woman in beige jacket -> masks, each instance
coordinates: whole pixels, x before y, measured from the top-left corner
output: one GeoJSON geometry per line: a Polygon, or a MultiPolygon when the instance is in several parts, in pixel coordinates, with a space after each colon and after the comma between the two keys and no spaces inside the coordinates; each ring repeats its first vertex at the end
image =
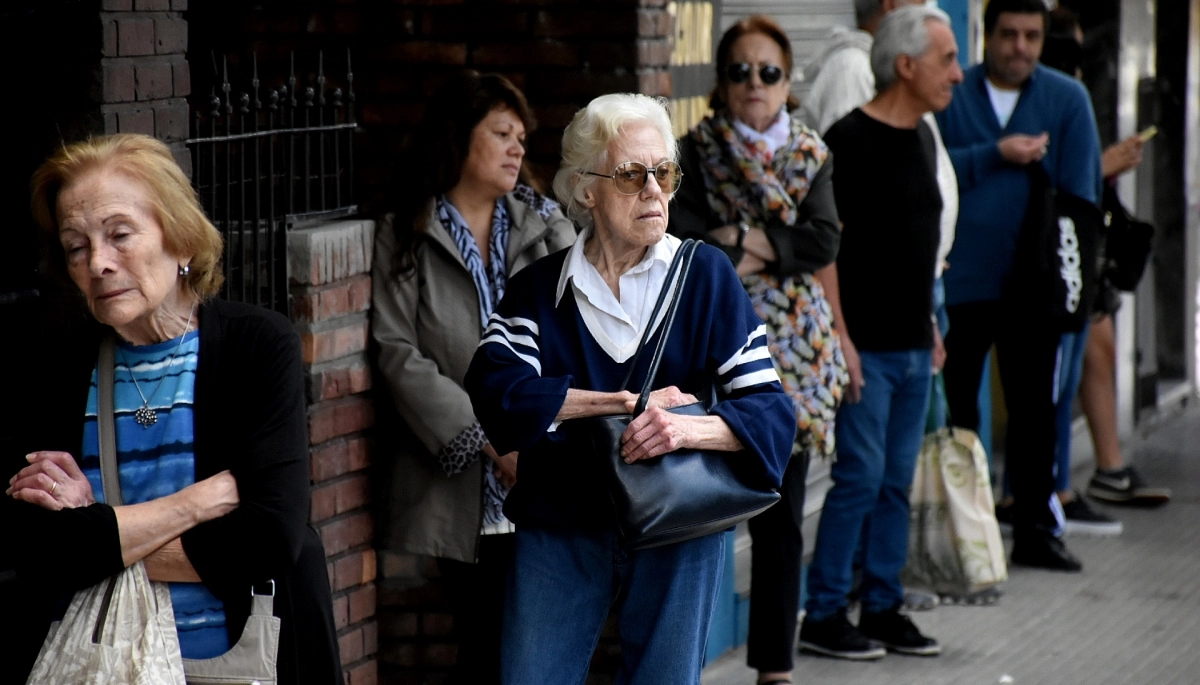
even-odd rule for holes
{"type": "Polygon", "coordinates": [[[467,72],[446,82],[430,99],[411,152],[402,162],[404,180],[395,198],[396,212],[385,217],[377,231],[373,271],[372,333],[381,381],[390,401],[380,401],[382,548],[437,557],[446,595],[452,605],[459,651],[452,682],[499,683],[500,632],[505,582],[512,549],[512,524],[502,515],[503,500],[516,478],[517,453],[498,455],[477,422],[462,382],[487,320],[504,293],[508,277],[539,258],[573,244],[576,232],[557,204],[520,182],[525,136],[534,123],[523,95],[504,77],[467,72]]]}

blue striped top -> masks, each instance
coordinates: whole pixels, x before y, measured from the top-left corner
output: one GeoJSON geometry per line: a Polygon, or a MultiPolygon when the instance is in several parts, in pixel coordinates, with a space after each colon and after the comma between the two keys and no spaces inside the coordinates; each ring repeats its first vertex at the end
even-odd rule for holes
{"type": "MultiPolygon", "coordinates": [[[[137,504],[170,495],[193,483],[195,479],[194,461],[193,403],[200,334],[194,331],[178,338],[147,346],[135,346],[118,341],[114,373],[114,404],[117,457],[124,504],[137,504]],[[144,427],[135,421],[134,412],[144,404],[133,377],[158,417],[157,423],[144,427]]],[[[210,658],[224,653],[231,648],[225,626],[224,605],[201,583],[169,583],[182,654],[186,658],[210,658]]],[[[86,408],[81,469],[90,482],[97,501],[105,501],[100,469],[97,424],[97,374],[93,370],[86,408]]]]}

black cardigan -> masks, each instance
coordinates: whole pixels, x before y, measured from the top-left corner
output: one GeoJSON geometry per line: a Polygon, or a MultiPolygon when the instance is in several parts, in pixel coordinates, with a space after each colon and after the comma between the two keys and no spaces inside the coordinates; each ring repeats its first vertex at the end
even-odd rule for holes
{"type": "MultiPolygon", "coordinates": [[[[814,272],[834,262],[840,242],[840,228],[833,191],[832,176],[833,159],[830,154],[813,179],[808,193],[798,209],[797,222],[791,226],[778,222],[763,227],[778,256],[778,261],[768,267],[776,276],[785,277],[814,272]]],[[[690,134],[686,134],[679,139],[680,163],[683,174],[682,184],[670,204],[668,232],[680,238],[691,238],[707,242],[725,252],[736,265],[744,254],[741,248],[722,245],[708,236],[708,232],[725,224],[713,211],[708,201],[708,193],[702,168],[703,161],[690,134]]]]}
{"type": "MultiPolygon", "coordinates": [[[[270,579],[276,580],[275,614],[280,617],[279,683],[342,683],[324,549],[316,532],[309,524],[310,492],[304,376],[297,335],[285,317],[257,307],[215,300],[204,303],[199,309],[200,345],[194,401],[195,475],[197,482],[228,468],[236,478],[241,504],[227,516],[196,526],[181,537],[186,554],[207,587],[225,603],[231,643],[237,642],[249,611],[250,585],[270,579]]],[[[104,504],[54,512],[3,497],[3,543],[14,559],[18,583],[26,588],[34,652],[45,634],[52,598],[90,586],[124,569],[114,509],[104,504]]],[[[78,460],[82,443],[83,413],[102,328],[93,324],[78,332],[48,336],[34,356],[42,365],[33,401],[22,405],[24,426],[0,458],[9,477],[21,467],[26,453],[42,449],[69,452],[78,460]]],[[[13,654],[27,669],[35,654],[13,654]]]]}

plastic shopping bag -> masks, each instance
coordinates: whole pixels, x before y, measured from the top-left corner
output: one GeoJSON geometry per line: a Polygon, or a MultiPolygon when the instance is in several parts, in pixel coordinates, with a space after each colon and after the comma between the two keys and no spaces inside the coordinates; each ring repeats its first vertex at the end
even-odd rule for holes
{"type": "Polygon", "coordinates": [[[169,590],[165,583],[151,583],[141,562],[137,562],[118,575],[75,594],[62,620],[52,624],[27,682],[32,685],[185,685],[185,677],[169,590]]]}

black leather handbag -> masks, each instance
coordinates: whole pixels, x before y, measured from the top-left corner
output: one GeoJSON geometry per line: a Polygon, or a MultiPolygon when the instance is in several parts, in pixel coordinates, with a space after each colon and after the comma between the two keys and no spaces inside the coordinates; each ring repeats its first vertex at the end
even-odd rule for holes
{"type": "MultiPolygon", "coordinates": [[[[745,453],[683,449],[658,457],[626,464],[621,456],[621,437],[632,420],[646,409],[658,367],[665,352],[672,325],[697,243],[688,239],[678,250],[622,387],[627,387],[670,290],[674,292],[661,324],[661,333],[647,372],[646,379],[632,415],[611,415],[571,420],[571,432],[582,440],[581,447],[590,451],[607,483],[623,546],[629,549],[645,549],[684,541],[724,530],[752,517],[776,503],[781,498],[773,488],[755,486],[753,475],[736,465],[749,463],[753,458],[745,453]]],[[[695,416],[708,416],[708,409],[703,402],[671,408],[670,413],[695,416]]],[[[711,385],[707,397],[709,407],[715,400],[715,392],[711,385]]]]}
{"type": "Polygon", "coordinates": [[[1034,318],[1065,332],[1081,332],[1089,317],[1099,284],[1097,262],[1098,241],[1103,217],[1099,208],[1091,202],[1055,188],[1039,161],[1026,166],[1030,181],[1030,195],[1017,246],[1013,270],[1007,290],[1010,300],[1034,318]]]}
{"type": "Polygon", "coordinates": [[[1152,250],[1152,243],[1155,230],[1154,226],[1131,216],[1120,200],[1114,187],[1110,185],[1105,188],[1102,205],[1105,215],[1105,245],[1101,276],[1117,290],[1135,291],[1145,271],[1146,265],[1152,250]]]}

